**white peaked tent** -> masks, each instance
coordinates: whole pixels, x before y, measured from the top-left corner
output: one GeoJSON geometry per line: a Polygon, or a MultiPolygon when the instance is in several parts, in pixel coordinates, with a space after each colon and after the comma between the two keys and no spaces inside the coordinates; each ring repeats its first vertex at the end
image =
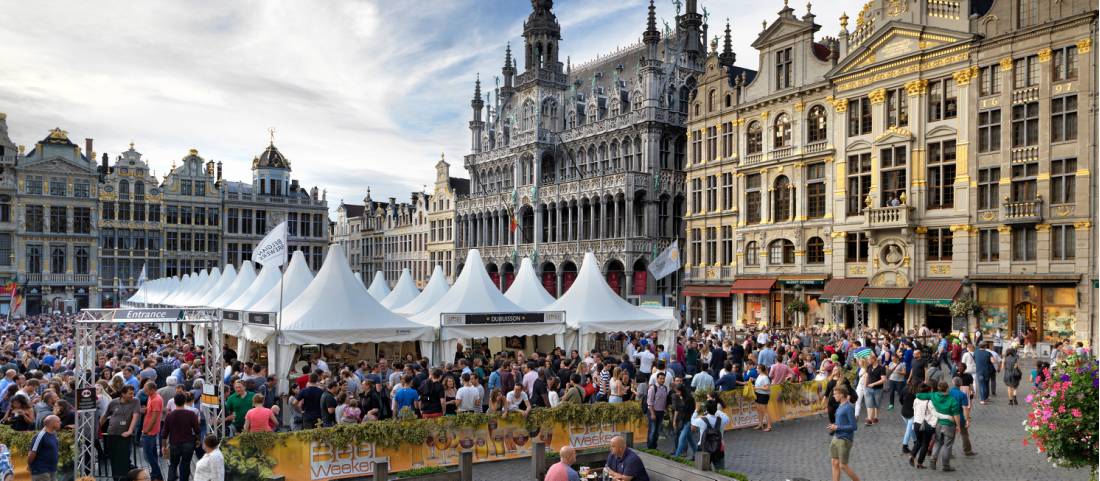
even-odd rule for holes
{"type": "Polygon", "coordinates": [[[505,297],[524,309],[532,311],[540,310],[553,303],[555,299],[547,292],[538,278],[530,259],[526,257],[522,259],[519,271],[505,295],[505,297]]]}
{"type": "Polygon", "coordinates": [[[564,335],[565,325],[561,323],[507,323],[473,324],[457,323],[444,325],[441,318],[446,314],[479,314],[522,313],[529,312],[506,298],[493,283],[486,271],[478,249],[470,249],[465,262],[465,267],[449,291],[436,302],[423,311],[410,317],[413,321],[439,329],[439,337],[442,342],[440,349],[442,354],[447,355],[455,351],[459,339],[482,338],[493,338],[513,336],[564,335]]]}
{"type": "Polygon", "coordinates": [[[642,309],[631,304],[612,291],[598,268],[598,262],[593,253],[587,252],[577,277],[570,288],[553,303],[546,307],[544,311],[565,311],[567,324],[571,330],[569,338],[579,334],[579,339],[567,339],[566,345],[572,349],[579,340],[579,351],[585,352],[595,347],[596,333],[610,333],[626,331],[659,331],[659,341],[667,346],[672,345],[678,324],[672,315],[662,316],[651,310],[642,309]]]}
{"type": "Polygon", "coordinates": [[[234,321],[223,315],[226,320],[223,324],[223,332],[233,335],[238,337],[238,357],[243,361],[248,361],[247,350],[243,356],[241,351],[247,348],[246,342],[241,336],[241,329],[245,322],[245,309],[261,297],[267,294],[272,288],[277,286],[282,273],[275,266],[261,269],[260,273],[251,284],[239,296],[224,307],[222,311],[230,311],[236,314],[237,319],[234,321]]]}
{"type": "Polygon", "coordinates": [[[416,299],[398,308],[393,311],[403,315],[411,316],[418,313],[428,308],[434,304],[447,293],[450,287],[441,266],[437,264],[434,269],[428,283],[416,298],[416,299]]]}
{"type": "Polygon", "coordinates": [[[228,264],[224,269],[217,283],[210,288],[206,293],[197,300],[196,306],[209,306],[212,302],[223,294],[236,280],[237,272],[232,264],[228,264]]]}
{"type": "Polygon", "coordinates": [[[234,281],[226,288],[222,294],[206,305],[209,307],[217,309],[223,309],[239,297],[253,282],[257,278],[251,261],[242,261],[241,266],[234,281]]]}
{"type": "Polygon", "coordinates": [[[181,284],[181,279],[177,276],[173,276],[169,278],[162,279],[162,283],[158,285],[157,289],[150,294],[148,301],[149,306],[157,305],[164,305],[163,301],[179,289],[181,284]]]}
{"type": "Polygon", "coordinates": [[[331,244],[324,263],[314,279],[296,299],[284,308],[279,335],[279,364],[275,372],[282,376],[290,372],[298,345],[308,344],[342,344],[420,341],[423,352],[430,352],[435,334],[430,327],[415,323],[382,307],[354,277],[348,265],[342,248],[337,244],[331,244]]]}
{"type": "MultiPolygon", "coordinates": [[[[272,340],[275,329],[274,320],[279,311],[280,305],[280,288],[282,288],[282,304],[284,308],[294,301],[314,279],[301,251],[294,251],[288,266],[279,282],[260,298],[243,310],[254,313],[271,313],[272,324],[268,325],[250,324],[245,322],[242,331],[242,336],[251,341],[259,343],[268,343],[272,340]]],[[[273,368],[269,372],[276,372],[273,368]]],[[[268,352],[274,352],[270,348],[268,352]]]]}
{"type": "Polygon", "coordinates": [[[377,301],[382,301],[391,292],[387,282],[381,270],[376,272],[371,284],[367,290],[370,295],[377,301]]]}
{"type": "Polygon", "coordinates": [[[193,276],[189,273],[183,275],[179,284],[173,292],[161,300],[161,304],[169,306],[177,306],[177,300],[190,291],[197,279],[197,275],[193,276]]]}
{"type": "Polygon", "coordinates": [[[200,273],[200,282],[187,298],[181,299],[181,306],[200,306],[199,301],[217,284],[220,279],[221,274],[219,268],[213,268],[206,277],[206,280],[201,279],[202,275],[200,273]]]}
{"type": "Polygon", "coordinates": [[[362,274],[360,271],[355,271],[354,274],[355,277],[361,284],[363,279],[362,274]]]}
{"type": "Polygon", "coordinates": [[[175,304],[180,307],[188,307],[190,299],[198,294],[206,285],[209,278],[208,272],[206,270],[202,270],[196,275],[192,275],[192,285],[188,290],[183,292],[174,299],[175,304]]]}
{"type": "Polygon", "coordinates": [[[420,292],[416,287],[409,269],[404,267],[394,288],[381,302],[382,306],[388,309],[393,310],[405,305],[414,300],[419,296],[420,292]]]}

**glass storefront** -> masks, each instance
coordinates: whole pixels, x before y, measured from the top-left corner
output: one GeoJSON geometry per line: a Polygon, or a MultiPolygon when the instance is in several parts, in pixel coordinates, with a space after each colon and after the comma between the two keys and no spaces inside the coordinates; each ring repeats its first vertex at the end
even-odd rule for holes
{"type": "Polygon", "coordinates": [[[756,326],[765,321],[764,315],[764,306],[769,301],[767,297],[756,295],[745,295],[744,312],[742,323],[743,326],[756,326]]]}
{"type": "Polygon", "coordinates": [[[999,328],[1004,336],[1010,336],[1012,332],[1009,325],[1009,308],[1010,304],[1009,293],[1009,288],[1005,287],[980,288],[977,293],[978,304],[982,306],[982,311],[978,323],[986,338],[992,339],[999,328]]]}
{"type": "Polygon", "coordinates": [[[1043,328],[1041,333],[1043,341],[1053,343],[1065,339],[1074,338],[1076,319],[1076,289],[1071,287],[1055,287],[1053,288],[1043,288],[1042,293],[1043,298],[1042,309],[1043,328]]]}
{"type": "Polygon", "coordinates": [[[1075,337],[1077,296],[1077,288],[1070,286],[1062,287],[1058,286],[1042,287],[1035,285],[990,286],[980,285],[977,290],[977,300],[982,309],[979,319],[979,326],[988,337],[994,334],[999,327],[1006,336],[1025,333],[1030,328],[1036,332],[1038,341],[1051,343],[1075,337]]]}
{"type": "Polygon", "coordinates": [[[806,295],[805,300],[808,306],[808,310],[805,316],[805,325],[823,325],[826,318],[826,312],[828,308],[826,304],[820,302],[820,296],[815,294],[816,295],[806,295]]]}

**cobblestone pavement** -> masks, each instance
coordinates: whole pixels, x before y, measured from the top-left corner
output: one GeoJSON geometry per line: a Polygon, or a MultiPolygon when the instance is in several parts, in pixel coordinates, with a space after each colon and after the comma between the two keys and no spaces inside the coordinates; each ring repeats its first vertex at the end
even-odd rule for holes
{"type": "MultiPolygon", "coordinates": [[[[1033,480],[1088,480],[1088,473],[1083,470],[1073,471],[1054,467],[1032,446],[1022,445],[1024,431],[1021,423],[1026,418],[1027,406],[1008,406],[1004,383],[998,380],[997,397],[991,397],[990,405],[974,405],[970,437],[977,456],[964,458],[961,451],[961,438],[956,439],[952,466],[958,470],[951,473],[928,470],[916,470],[908,465],[908,457],[902,455],[900,442],[905,423],[900,416],[900,405],[887,412],[885,401],[880,412],[880,424],[869,427],[863,425],[861,417],[850,461],[852,467],[861,478],[868,481],[905,480],[988,480],[992,481],[1033,480]]],[[[829,480],[831,475],[828,450],[829,438],[826,431],[827,417],[821,415],[774,424],[774,432],[765,433],[749,429],[727,432],[727,468],[747,474],[751,480],[829,480]]],[[[529,460],[475,465],[474,478],[481,481],[525,480],[529,478],[529,460]]],[[[1018,399],[1022,402],[1031,389],[1025,378],[1018,399]]],[[[670,452],[671,444],[662,438],[661,448],[670,452]]]]}

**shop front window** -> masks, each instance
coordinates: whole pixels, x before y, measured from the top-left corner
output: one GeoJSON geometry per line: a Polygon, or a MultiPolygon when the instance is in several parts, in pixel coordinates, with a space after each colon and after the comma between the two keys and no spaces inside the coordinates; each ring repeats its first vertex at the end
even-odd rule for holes
{"type": "Polygon", "coordinates": [[[1009,289],[1005,287],[979,287],[978,292],[978,302],[982,309],[979,321],[980,326],[986,338],[992,339],[997,330],[1001,329],[1002,335],[1006,338],[1011,337],[1012,333],[1009,324],[1009,289]]]}
{"type": "Polygon", "coordinates": [[[1076,315],[1076,289],[1072,287],[1054,287],[1052,288],[1044,288],[1042,293],[1043,301],[1042,317],[1043,321],[1042,338],[1043,342],[1054,343],[1066,339],[1072,339],[1075,333],[1076,315]]]}

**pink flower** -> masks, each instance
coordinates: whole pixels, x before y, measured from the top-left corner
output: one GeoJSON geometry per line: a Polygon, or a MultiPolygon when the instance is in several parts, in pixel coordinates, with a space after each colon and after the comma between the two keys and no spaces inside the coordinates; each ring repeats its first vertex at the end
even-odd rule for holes
{"type": "Polygon", "coordinates": [[[1029,445],[1029,440],[1026,438],[1024,438],[1023,441],[1023,445],[1025,446],[1029,445]]]}
{"type": "Polygon", "coordinates": [[[1029,394],[1025,399],[1025,402],[1029,402],[1028,403],[1032,402],[1034,396],[1029,394]]]}
{"type": "Polygon", "coordinates": [[[1062,406],[1059,406],[1058,411],[1060,413],[1064,413],[1066,412],[1066,408],[1063,404],[1062,406]]]}
{"type": "Polygon", "coordinates": [[[1073,408],[1071,411],[1071,415],[1076,418],[1080,418],[1083,416],[1082,415],[1081,411],[1077,408],[1073,408]]]}

